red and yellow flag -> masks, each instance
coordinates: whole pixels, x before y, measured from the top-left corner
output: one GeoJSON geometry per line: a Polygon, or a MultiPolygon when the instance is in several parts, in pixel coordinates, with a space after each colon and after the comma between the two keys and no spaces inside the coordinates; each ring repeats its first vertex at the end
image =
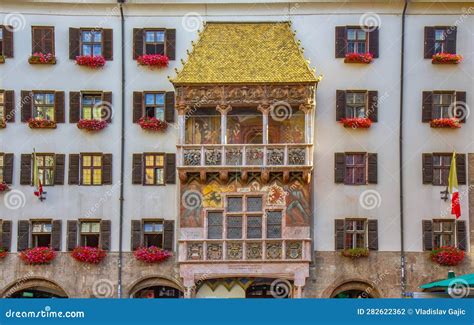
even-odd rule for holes
{"type": "Polygon", "coordinates": [[[451,194],[451,213],[457,216],[456,217],[456,218],[460,218],[461,214],[461,210],[459,192],[457,173],[456,164],[456,154],[457,153],[453,152],[450,169],[449,178],[449,191],[451,194]]]}

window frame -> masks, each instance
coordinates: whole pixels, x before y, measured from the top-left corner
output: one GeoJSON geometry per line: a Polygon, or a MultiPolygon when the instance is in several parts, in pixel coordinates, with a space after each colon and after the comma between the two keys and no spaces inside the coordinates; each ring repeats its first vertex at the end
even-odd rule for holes
{"type": "MultiPolygon", "coordinates": [[[[5,100],[5,90],[1,89],[0,92],[1,96],[0,105],[0,121],[6,122],[6,117],[5,100]]],[[[1,56],[1,51],[0,54],[1,56]]],[[[0,29],[1,31],[1,27],[0,29]]]]}
{"type": "MultiPolygon", "coordinates": [[[[51,48],[52,50],[50,54],[55,55],[55,27],[53,26],[31,26],[32,44],[32,54],[34,54],[33,51],[34,45],[35,47],[34,40],[34,30],[43,29],[49,29],[51,32],[51,48]]],[[[42,49],[42,51],[41,53],[45,54],[49,54],[45,51],[44,52],[45,45],[44,47],[45,43],[44,39],[42,39],[42,43],[40,44],[42,49]]]]}
{"type": "MultiPolygon", "coordinates": [[[[34,159],[36,154],[36,158],[42,158],[43,162],[43,166],[37,165],[38,167],[38,174],[40,170],[43,170],[42,176],[40,180],[41,180],[41,185],[44,186],[54,186],[55,184],[55,179],[56,159],[56,154],[54,153],[37,153],[31,157],[34,159]],[[50,184],[46,184],[45,179],[45,172],[44,171],[48,170],[52,171],[51,172],[52,178],[52,183],[50,184]],[[45,166],[46,158],[48,156],[52,157],[53,165],[51,166],[45,166]]],[[[34,172],[32,169],[32,180],[33,178],[34,172]]],[[[33,165],[38,162],[33,161],[33,165]]]]}
{"type": "Polygon", "coordinates": [[[98,45],[100,43],[101,48],[101,52],[99,56],[103,56],[104,58],[104,33],[103,29],[100,29],[93,27],[89,28],[80,28],[79,31],[79,52],[81,56],[85,56],[83,49],[83,45],[92,47],[91,48],[91,56],[97,56],[93,54],[94,52],[94,45],[98,45]],[[83,33],[85,33],[86,32],[100,32],[101,34],[101,41],[99,42],[93,42],[95,41],[90,42],[88,41],[84,42],[83,39],[83,33]]]}
{"type": "Polygon", "coordinates": [[[368,153],[364,152],[346,152],[344,157],[345,161],[344,181],[344,185],[367,185],[368,183],[368,153]],[[355,164],[349,165],[347,163],[347,157],[350,156],[354,156],[356,155],[360,155],[364,156],[364,165],[355,164]],[[360,168],[363,167],[364,169],[364,178],[363,182],[357,183],[355,180],[355,174],[356,168],[360,168]],[[347,179],[347,173],[349,168],[352,168],[353,172],[352,177],[353,182],[348,182],[347,179]]]}
{"type": "MultiPolygon", "coordinates": [[[[364,106],[364,118],[368,118],[368,91],[364,90],[346,90],[345,93],[345,118],[349,118],[348,110],[350,109],[353,114],[350,114],[351,118],[358,118],[355,113],[355,108],[363,106],[355,103],[348,104],[348,95],[362,94],[364,95],[363,108],[364,106]]],[[[356,98],[356,96],[353,97],[356,98]]]]}
{"type": "Polygon", "coordinates": [[[144,91],[143,94],[143,106],[142,104],[143,109],[142,113],[142,117],[147,117],[147,107],[151,107],[152,106],[154,109],[154,116],[156,119],[156,109],[162,106],[163,112],[163,117],[162,121],[166,121],[165,120],[166,111],[165,113],[166,96],[166,92],[164,91],[144,91]],[[154,103],[153,105],[147,105],[146,100],[147,93],[154,96],[154,103]],[[156,104],[156,95],[162,95],[163,97],[163,104],[161,105],[156,104]]]}
{"type": "Polygon", "coordinates": [[[105,156],[101,153],[80,153],[80,185],[85,186],[102,186],[103,184],[103,156],[105,156]],[[97,156],[101,157],[101,164],[100,168],[101,172],[101,180],[100,184],[93,184],[93,179],[94,175],[93,171],[96,169],[99,169],[99,167],[94,167],[93,164],[93,156],[97,156]],[[91,166],[85,166],[88,167],[91,171],[91,184],[85,184],[84,181],[84,164],[83,164],[85,155],[86,156],[90,156],[91,158],[91,166]]]}
{"type": "Polygon", "coordinates": [[[353,53],[364,54],[368,52],[369,52],[369,32],[365,31],[361,26],[346,26],[345,33],[345,48],[346,52],[345,54],[353,53]],[[363,31],[365,34],[365,42],[364,40],[365,46],[365,52],[361,53],[357,52],[359,51],[354,52],[350,52],[349,49],[349,42],[354,42],[354,49],[358,48],[358,46],[355,46],[359,43],[362,43],[362,41],[358,39],[358,35],[357,31],[359,31],[359,30],[363,31]],[[354,30],[357,32],[355,33],[356,37],[355,40],[349,40],[349,39],[348,35],[350,30],[354,30]]]}
{"type": "MultiPolygon", "coordinates": [[[[1,152],[0,153],[0,183],[1,185],[4,181],[5,175],[5,153],[1,152]]],[[[0,230],[0,235],[1,233],[1,228],[0,230]]],[[[0,224],[1,226],[1,222],[0,224]]]]}
{"type": "Polygon", "coordinates": [[[150,247],[152,246],[147,244],[147,235],[161,235],[161,246],[157,246],[159,247],[157,248],[164,249],[164,236],[165,238],[164,231],[164,219],[154,218],[152,219],[142,219],[142,225],[141,223],[142,231],[142,238],[143,247],[150,247]],[[161,224],[162,228],[162,232],[154,232],[156,231],[151,232],[147,232],[145,229],[145,224],[148,224],[146,223],[161,224]]]}
{"type": "Polygon", "coordinates": [[[448,186],[449,184],[449,173],[451,165],[451,160],[452,154],[448,153],[433,153],[432,156],[432,162],[433,176],[432,185],[437,186],[448,186]],[[442,164],[443,160],[442,157],[448,157],[449,162],[449,166],[444,165],[442,164]],[[435,165],[435,160],[436,156],[440,158],[441,165],[435,165]],[[437,182],[435,177],[436,173],[441,173],[439,178],[440,182],[437,182]],[[447,175],[445,180],[443,180],[443,173],[442,175],[443,170],[448,172],[445,172],[447,175]]]}
{"type": "Polygon", "coordinates": [[[85,92],[81,92],[80,95],[80,119],[88,120],[98,120],[102,121],[103,120],[102,115],[102,110],[103,92],[99,91],[95,92],[96,91],[89,91],[85,92]],[[84,97],[87,97],[85,96],[94,97],[99,97],[99,102],[94,104],[91,108],[91,114],[92,118],[90,119],[85,119],[84,114],[84,97]],[[95,119],[94,116],[94,108],[98,109],[100,114],[100,118],[99,119],[95,119]]]}
{"type": "Polygon", "coordinates": [[[30,220],[30,243],[29,247],[31,248],[42,247],[50,247],[51,249],[52,243],[52,219],[34,219],[30,220]],[[48,232],[35,232],[33,231],[35,223],[36,224],[49,225],[51,230],[48,232]],[[45,235],[49,235],[49,242],[48,246],[38,246],[37,243],[38,239],[37,236],[47,236],[45,235]]]}
{"type": "Polygon", "coordinates": [[[4,56],[3,55],[4,51],[4,28],[5,28],[4,26],[0,26],[0,55],[4,56]]]}
{"type": "Polygon", "coordinates": [[[434,29],[434,37],[433,50],[433,54],[446,53],[447,42],[446,37],[449,27],[439,26],[435,26],[434,29]],[[442,31],[443,33],[443,39],[439,40],[436,37],[436,35],[438,31],[442,31]],[[439,53],[437,50],[437,44],[440,44],[441,50],[439,53]]]}
{"type": "Polygon", "coordinates": [[[455,107],[456,99],[456,92],[451,90],[441,90],[439,91],[433,91],[432,98],[432,108],[433,112],[439,112],[439,118],[450,118],[449,113],[449,108],[452,107],[456,110],[453,112],[453,117],[456,116],[457,111],[457,107],[455,107]],[[443,95],[450,95],[451,97],[451,101],[449,105],[446,105],[443,101],[443,95]],[[443,114],[444,110],[442,108],[447,106],[448,108],[448,116],[443,116],[443,114]],[[435,102],[435,96],[439,96],[440,100],[440,102],[439,103],[435,102]]]}
{"type": "Polygon", "coordinates": [[[368,219],[364,218],[348,218],[344,219],[344,249],[368,249],[368,219]],[[357,235],[359,234],[363,234],[364,245],[363,246],[365,247],[357,247],[357,235]],[[351,233],[352,239],[351,247],[347,247],[346,244],[346,236],[351,233]],[[364,228],[365,229],[361,230],[356,229],[357,227],[357,222],[363,222],[363,226],[364,228]],[[353,223],[353,229],[349,231],[348,227],[349,223],[353,223]]]}
{"type": "Polygon", "coordinates": [[[101,220],[99,219],[79,219],[79,243],[81,246],[85,246],[94,247],[94,246],[87,245],[83,245],[83,236],[87,237],[88,236],[97,236],[97,248],[100,248],[101,244],[100,239],[101,241],[101,220]],[[99,225],[99,231],[97,232],[92,232],[92,231],[83,233],[82,228],[83,223],[90,223],[88,224],[98,223],[99,225]]]}
{"type": "Polygon", "coordinates": [[[142,156],[143,162],[143,185],[146,186],[165,186],[166,184],[166,164],[165,160],[167,155],[163,152],[144,152],[142,156]],[[147,156],[153,156],[154,163],[153,168],[153,176],[154,183],[150,184],[146,183],[147,176],[146,172],[148,171],[146,170],[152,168],[147,166],[146,161],[147,156]],[[157,183],[156,180],[156,171],[157,167],[156,162],[156,156],[162,156],[163,160],[162,170],[163,182],[161,183],[157,183]]]}
{"type": "Polygon", "coordinates": [[[32,91],[31,110],[31,117],[36,120],[40,119],[36,116],[36,114],[38,106],[41,107],[45,107],[50,108],[52,104],[52,108],[53,118],[54,119],[50,120],[56,122],[56,92],[53,90],[35,90],[37,91],[32,91]],[[43,104],[36,104],[35,101],[35,96],[37,95],[45,96],[47,95],[53,95],[53,103],[51,104],[44,104],[45,100],[45,97],[43,99],[43,104]]]}
{"type": "Polygon", "coordinates": [[[152,32],[156,33],[161,31],[164,33],[163,50],[163,54],[159,54],[162,55],[167,56],[167,40],[166,29],[162,28],[145,28],[142,35],[143,39],[143,53],[144,55],[148,55],[146,48],[147,44],[152,44],[156,46],[156,44],[161,44],[161,42],[147,42],[146,39],[146,33],[148,32],[152,32]]]}
{"type": "Polygon", "coordinates": [[[436,237],[439,236],[443,236],[447,235],[451,236],[450,244],[449,246],[457,247],[456,232],[457,228],[457,224],[455,220],[451,219],[434,219],[432,220],[433,224],[433,239],[432,246],[433,244],[433,249],[436,249],[447,245],[443,245],[437,246],[436,244],[437,242],[436,237]],[[447,231],[443,229],[443,224],[445,223],[451,223],[451,231],[447,231]],[[440,223],[440,229],[442,230],[436,231],[435,229],[435,225],[436,223],[440,223]]]}

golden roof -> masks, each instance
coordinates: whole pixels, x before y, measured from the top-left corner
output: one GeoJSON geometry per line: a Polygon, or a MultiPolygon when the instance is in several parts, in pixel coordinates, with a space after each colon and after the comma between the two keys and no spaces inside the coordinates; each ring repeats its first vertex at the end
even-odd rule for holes
{"type": "Polygon", "coordinates": [[[194,45],[187,61],[174,79],[170,79],[175,85],[184,84],[235,84],[278,83],[314,83],[318,81],[305,58],[295,39],[288,22],[250,23],[213,23],[206,24],[198,42],[194,45]]]}

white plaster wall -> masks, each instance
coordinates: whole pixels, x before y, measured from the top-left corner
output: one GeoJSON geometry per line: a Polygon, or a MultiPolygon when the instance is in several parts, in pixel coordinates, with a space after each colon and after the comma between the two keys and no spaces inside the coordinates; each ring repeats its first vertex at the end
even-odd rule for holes
{"type": "MultiPolygon", "coordinates": [[[[386,2],[358,3],[325,3],[271,4],[267,3],[235,4],[126,5],[125,55],[126,69],[125,119],[126,123],[124,250],[130,249],[130,219],[157,217],[176,220],[178,203],[177,185],[150,187],[131,185],[131,154],[145,151],[174,152],[178,131],[171,126],[165,134],[146,133],[131,122],[133,90],[173,90],[166,76],[173,76],[175,67],[181,67],[180,59],[186,59],[186,49],[191,49],[191,40],[197,40],[197,32],[184,30],[183,17],[189,13],[197,13],[206,21],[274,21],[290,19],[305,50],[305,55],[324,77],[318,88],[316,113],[314,198],[315,202],[315,250],[334,250],[334,219],[352,216],[363,216],[379,219],[379,250],[394,251],[399,250],[398,146],[399,68],[401,5],[386,2]],[[380,57],[368,66],[344,64],[342,59],[334,59],[334,26],[356,24],[366,12],[377,12],[380,18],[380,57]],[[132,28],[147,27],[177,28],[177,59],[165,70],[152,71],[138,66],[132,59],[132,28]],[[335,122],[335,89],[376,89],[383,100],[379,105],[379,122],[366,131],[344,129],[335,122]],[[379,181],[377,185],[351,187],[334,184],[334,152],[365,151],[378,153],[379,181]],[[363,209],[359,203],[359,194],[369,189],[378,191],[381,198],[380,207],[371,210],[363,209]]],[[[22,89],[52,89],[66,91],[66,116],[68,116],[69,91],[92,89],[112,91],[115,113],[112,124],[102,132],[93,135],[78,130],[74,124],[60,124],[56,130],[31,130],[17,118],[17,122],[0,131],[0,152],[15,152],[14,188],[26,193],[26,205],[20,210],[9,210],[0,202],[0,217],[13,220],[46,217],[65,220],[83,217],[96,202],[99,208],[90,211],[90,216],[112,220],[112,250],[118,250],[120,143],[120,22],[115,5],[71,4],[34,4],[23,2],[7,2],[0,5],[0,22],[10,12],[20,12],[25,19],[25,28],[15,33],[15,57],[0,66],[0,89],[14,89],[17,104],[22,89]],[[31,153],[34,146],[38,152],[74,153],[95,151],[114,154],[113,175],[114,186],[86,187],[63,185],[48,188],[47,202],[41,203],[33,196],[31,187],[19,185],[20,153],[31,153]],[[103,70],[93,71],[76,66],[68,57],[68,27],[98,26],[114,29],[114,61],[108,61],[103,70]],[[54,66],[33,66],[26,63],[31,50],[31,25],[54,25],[56,33],[56,54],[59,62],[54,66]]],[[[434,66],[427,60],[422,59],[423,29],[425,25],[451,25],[460,17],[461,8],[470,4],[417,4],[410,6],[414,15],[407,18],[407,70],[405,111],[406,115],[405,133],[406,183],[406,241],[408,250],[421,251],[421,219],[436,217],[445,206],[439,199],[440,188],[421,185],[421,152],[451,151],[453,142],[459,152],[472,152],[473,128],[472,119],[460,130],[441,132],[421,123],[421,91],[425,89],[448,89],[467,90],[467,102],[472,104],[472,34],[473,20],[472,15],[458,26],[458,50],[466,59],[460,66],[434,66]]],[[[463,201],[464,219],[468,208],[463,201]]],[[[63,243],[67,240],[63,223],[63,243]]],[[[15,221],[12,230],[15,236],[17,226],[15,221]]],[[[16,236],[11,249],[16,250],[16,236]]]]}

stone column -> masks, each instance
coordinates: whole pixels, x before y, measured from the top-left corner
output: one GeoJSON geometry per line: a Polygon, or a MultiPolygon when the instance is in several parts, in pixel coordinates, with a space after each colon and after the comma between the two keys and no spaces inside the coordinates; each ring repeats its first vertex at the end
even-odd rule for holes
{"type": "Polygon", "coordinates": [[[218,105],[215,109],[221,113],[221,144],[227,144],[227,115],[229,111],[233,108],[229,105],[218,105]]]}
{"type": "Polygon", "coordinates": [[[181,104],[177,106],[178,114],[178,129],[179,135],[178,140],[178,144],[182,145],[185,144],[185,129],[186,117],[186,113],[190,107],[183,104],[181,104]]]}
{"type": "Polygon", "coordinates": [[[313,141],[313,111],[314,105],[308,104],[303,104],[299,106],[300,110],[304,112],[305,116],[305,143],[309,144],[314,142],[313,141]]]}
{"type": "Polygon", "coordinates": [[[262,104],[258,106],[258,109],[261,113],[262,111],[262,119],[263,123],[262,128],[263,140],[263,144],[268,144],[268,118],[271,106],[267,104],[262,104]]]}
{"type": "Polygon", "coordinates": [[[309,271],[307,270],[299,270],[295,272],[294,279],[294,286],[293,297],[296,298],[303,298],[303,288],[305,285],[307,276],[308,276],[309,271]]]}
{"type": "Polygon", "coordinates": [[[184,288],[185,286],[184,298],[194,298],[195,292],[195,286],[194,277],[185,277],[183,280],[184,288]]]}

